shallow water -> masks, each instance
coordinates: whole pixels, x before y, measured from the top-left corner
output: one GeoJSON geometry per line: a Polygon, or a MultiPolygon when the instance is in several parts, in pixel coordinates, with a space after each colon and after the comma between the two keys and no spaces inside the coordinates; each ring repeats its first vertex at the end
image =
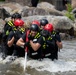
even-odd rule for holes
{"type": "Polygon", "coordinates": [[[27,67],[25,72],[24,69],[24,58],[18,58],[14,61],[9,60],[9,56],[10,57],[9,55],[5,60],[2,60],[0,57],[0,75],[76,75],[76,40],[71,40],[67,41],[62,41],[63,45],[63,49],[60,50],[58,58],[59,56],[59,59],[57,60],[52,61],[49,59],[45,59],[41,61],[35,60],[27,60],[27,66],[26,64],[27,67]]]}

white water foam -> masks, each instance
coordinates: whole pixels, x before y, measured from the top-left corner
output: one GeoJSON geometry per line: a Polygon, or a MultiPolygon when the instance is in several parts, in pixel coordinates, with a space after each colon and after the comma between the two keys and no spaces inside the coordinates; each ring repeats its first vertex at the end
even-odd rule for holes
{"type": "MultiPolygon", "coordinates": [[[[29,65],[31,69],[35,68],[37,71],[46,71],[53,72],[57,72],[61,71],[59,72],[72,71],[76,71],[76,46],[75,48],[76,44],[76,40],[74,43],[74,41],[70,42],[70,41],[65,42],[64,40],[63,44],[63,48],[59,53],[59,59],[57,60],[52,61],[49,59],[43,59],[42,61],[34,60],[27,60],[27,65],[25,66],[29,67],[29,65]]],[[[24,58],[20,58],[20,59],[17,58],[13,63],[13,64],[17,64],[20,63],[20,65],[24,67],[24,62],[25,64],[24,58]]],[[[4,62],[9,62],[9,57],[8,57],[4,60],[2,61],[4,62]]]]}
{"type": "MultiPolygon", "coordinates": [[[[61,71],[59,72],[72,71],[76,71],[76,46],[75,48],[76,42],[69,42],[71,41],[67,42],[64,41],[63,44],[63,48],[59,53],[59,59],[57,60],[52,61],[49,59],[45,59],[41,61],[35,60],[28,60],[27,63],[27,68],[29,65],[31,69],[34,68],[38,71],[46,71],[53,72],[57,72],[61,71]],[[73,44],[74,44],[74,45],[73,46],[73,44]]],[[[23,61],[22,64],[24,63],[23,61]]]]}

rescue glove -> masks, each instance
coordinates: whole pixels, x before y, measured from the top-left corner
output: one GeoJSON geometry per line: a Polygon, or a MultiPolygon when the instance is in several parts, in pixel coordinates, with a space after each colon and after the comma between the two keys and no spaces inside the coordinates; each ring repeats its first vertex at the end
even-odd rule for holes
{"type": "Polygon", "coordinates": [[[34,39],[33,38],[29,33],[28,38],[30,40],[34,39]]]}
{"type": "Polygon", "coordinates": [[[24,44],[24,48],[29,46],[29,41],[24,44]]]}

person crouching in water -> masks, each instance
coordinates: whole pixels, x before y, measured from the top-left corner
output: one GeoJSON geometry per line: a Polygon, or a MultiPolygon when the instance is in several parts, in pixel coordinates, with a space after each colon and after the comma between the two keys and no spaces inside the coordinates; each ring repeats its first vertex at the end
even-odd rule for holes
{"type": "Polygon", "coordinates": [[[24,56],[24,49],[23,48],[16,45],[17,40],[23,35],[25,31],[24,26],[24,21],[20,19],[16,19],[14,22],[14,24],[16,28],[16,30],[15,31],[11,31],[8,37],[7,38],[7,44],[8,48],[7,55],[18,56],[16,57],[24,56]]]}
{"type": "Polygon", "coordinates": [[[48,36],[45,44],[47,44],[48,45],[47,50],[46,49],[44,53],[45,57],[47,57],[46,54],[47,52],[49,56],[52,60],[57,59],[58,59],[58,49],[62,49],[62,44],[61,39],[59,33],[53,30],[53,26],[50,22],[49,24],[46,24],[44,28],[45,31],[44,34],[46,33],[49,34],[47,35],[45,36],[43,35],[45,37],[48,36]],[[49,54],[50,52],[51,54],[52,55],[49,54]],[[49,36],[48,35],[49,35],[51,35],[49,36]]]}
{"type": "Polygon", "coordinates": [[[43,37],[41,36],[39,32],[39,28],[37,24],[32,24],[30,27],[29,33],[28,36],[26,35],[27,33],[26,31],[26,34],[22,36],[23,37],[19,39],[16,44],[19,46],[23,46],[25,47],[23,48],[28,47],[28,56],[33,59],[42,59],[42,47],[44,40],[43,42],[43,37]],[[29,41],[26,42],[26,38],[28,38],[29,41]]]}

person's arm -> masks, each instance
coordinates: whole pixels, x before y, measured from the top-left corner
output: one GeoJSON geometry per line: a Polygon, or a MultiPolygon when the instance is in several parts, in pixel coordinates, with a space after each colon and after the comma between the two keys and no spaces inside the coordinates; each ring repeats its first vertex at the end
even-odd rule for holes
{"type": "Polygon", "coordinates": [[[44,38],[40,37],[37,42],[38,43],[33,43],[32,39],[31,41],[30,39],[30,44],[33,50],[36,51],[41,47],[42,44],[43,46],[43,39],[44,38]]]}
{"type": "Polygon", "coordinates": [[[14,41],[14,37],[13,36],[11,40],[8,40],[7,44],[9,48],[10,47],[13,45],[14,41]]]}
{"type": "Polygon", "coordinates": [[[56,43],[59,49],[62,49],[63,48],[62,43],[63,42],[56,41],[56,43]]]}
{"type": "Polygon", "coordinates": [[[41,44],[37,43],[33,43],[32,39],[31,41],[30,39],[30,44],[34,51],[36,51],[40,48],[41,44]]]}
{"type": "Polygon", "coordinates": [[[14,41],[15,40],[13,31],[11,31],[8,36],[7,39],[7,43],[8,47],[11,47],[13,45],[14,41]]]}
{"type": "Polygon", "coordinates": [[[23,35],[16,43],[16,45],[20,46],[24,46],[25,42],[24,42],[26,38],[25,39],[26,35],[27,34],[23,34],[23,35]]]}
{"type": "Polygon", "coordinates": [[[56,37],[56,43],[59,49],[62,49],[63,46],[62,45],[61,39],[59,34],[57,34],[56,37]]]}
{"type": "Polygon", "coordinates": [[[24,46],[25,43],[24,42],[22,38],[21,38],[17,41],[16,45],[20,46],[24,46]]]}

